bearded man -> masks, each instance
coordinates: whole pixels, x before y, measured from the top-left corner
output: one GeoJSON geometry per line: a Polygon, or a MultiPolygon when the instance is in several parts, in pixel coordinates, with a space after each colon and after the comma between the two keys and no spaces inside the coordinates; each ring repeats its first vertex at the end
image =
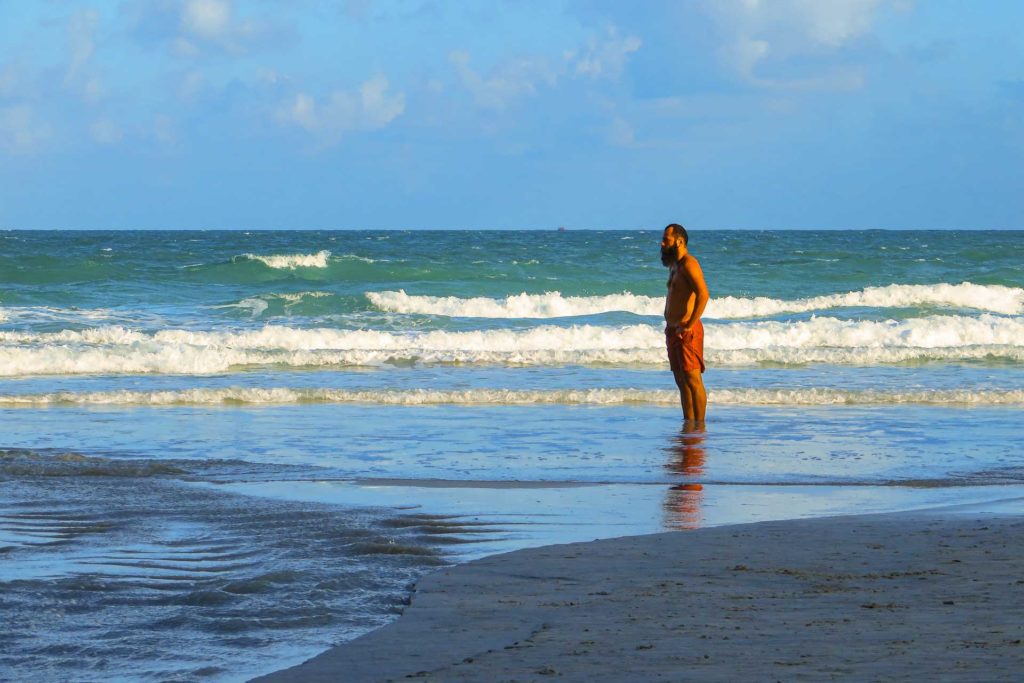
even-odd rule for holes
{"type": "Polygon", "coordinates": [[[704,330],[700,318],[709,299],[708,291],[700,264],[688,251],[688,234],[681,225],[673,223],[665,227],[661,244],[662,263],[669,268],[666,303],[664,311],[666,343],[670,365],[680,396],[685,421],[697,424],[704,423],[707,398],[701,374],[705,371],[703,344],[704,330]]]}

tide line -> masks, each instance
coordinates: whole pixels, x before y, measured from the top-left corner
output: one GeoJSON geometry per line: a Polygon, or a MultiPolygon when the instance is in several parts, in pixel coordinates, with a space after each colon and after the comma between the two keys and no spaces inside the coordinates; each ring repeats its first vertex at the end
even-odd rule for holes
{"type": "MultiPolygon", "coordinates": [[[[356,390],[309,388],[283,388],[229,387],[150,391],[119,390],[92,392],[62,392],[0,395],[0,407],[21,407],[100,405],[143,405],[154,406],[209,405],[281,405],[307,403],[362,404],[402,406],[443,405],[586,405],[601,406],[642,405],[678,407],[679,397],[677,391],[628,388],[592,388],[575,390],[520,390],[498,389],[438,390],[356,390]]],[[[843,390],[828,388],[796,388],[758,389],[709,389],[709,401],[717,405],[788,406],[859,406],[905,404],[945,406],[979,406],[1024,405],[1024,390],[923,390],[905,391],[843,390]]]]}

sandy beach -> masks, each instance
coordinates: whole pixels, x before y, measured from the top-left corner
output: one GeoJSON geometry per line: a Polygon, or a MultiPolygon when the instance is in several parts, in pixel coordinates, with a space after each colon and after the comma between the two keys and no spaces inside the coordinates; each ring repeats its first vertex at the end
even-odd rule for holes
{"type": "Polygon", "coordinates": [[[947,510],[747,524],[544,547],[497,555],[437,572],[420,581],[404,614],[392,624],[326,652],[297,667],[255,679],[261,683],[299,681],[545,681],[555,679],[589,681],[881,680],[1018,681],[1024,657],[1024,521],[1018,515],[947,510]]]}

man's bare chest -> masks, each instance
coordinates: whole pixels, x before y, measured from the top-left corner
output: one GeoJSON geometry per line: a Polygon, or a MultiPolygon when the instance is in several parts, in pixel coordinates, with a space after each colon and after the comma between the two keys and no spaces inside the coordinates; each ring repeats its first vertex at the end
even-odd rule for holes
{"type": "Polygon", "coordinates": [[[668,296],[671,300],[677,297],[687,297],[695,293],[679,267],[670,269],[668,280],[666,284],[668,296]]]}

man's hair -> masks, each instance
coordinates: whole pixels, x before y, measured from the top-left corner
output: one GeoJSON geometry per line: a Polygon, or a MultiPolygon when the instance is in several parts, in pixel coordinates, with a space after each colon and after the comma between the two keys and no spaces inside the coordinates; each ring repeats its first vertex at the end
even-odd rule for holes
{"type": "Polygon", "coordinates": [[[669,231],[677,238],[681,236],[684,242],[684,245],[688,245],[688,235],[686,229],[682,226],[676,223],[673,223],[666,226],[665,230],[669,231]]]}

